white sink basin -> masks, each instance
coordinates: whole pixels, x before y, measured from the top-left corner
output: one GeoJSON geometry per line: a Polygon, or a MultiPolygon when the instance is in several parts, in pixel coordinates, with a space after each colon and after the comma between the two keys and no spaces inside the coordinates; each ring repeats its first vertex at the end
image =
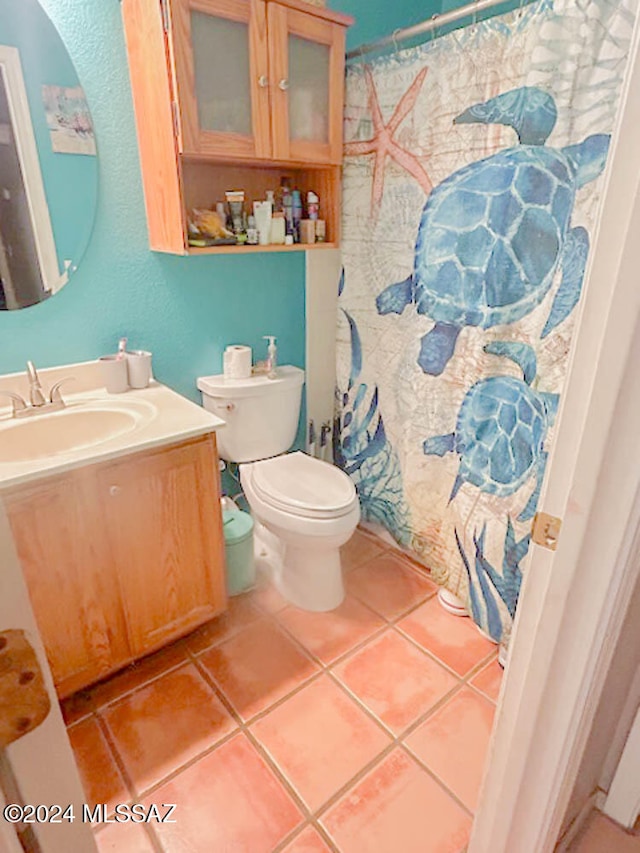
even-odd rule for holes
{"type": "Polygon", "coordinates": [[[0,423],[0,463],[23,462],[51,457],[102,444],[131,432],[149,420],[153,415],[155,407],[129,403],[120,405],[107,403],[95,403],[87,401],[52,413],[35,415],[22,419],[12,418],[0,423]]]}

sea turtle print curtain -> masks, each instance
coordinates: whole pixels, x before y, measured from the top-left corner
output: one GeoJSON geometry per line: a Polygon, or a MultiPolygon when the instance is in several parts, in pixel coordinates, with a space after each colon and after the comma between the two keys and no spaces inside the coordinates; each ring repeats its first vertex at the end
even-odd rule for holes
{"type": "Polygon", "coordinates": [[[343,205],[343,273],[339,284],[336,461],[352,476],[359,493],[364,519],[380,524],[448,589],[465,600],[476,623],[497,642],[509,630],[515,610],[537,502],[566,373],[590,243],[593,239],[634,20],[634,0],[542,0],[514,12],[459,30],[369,63],[357,63],[347,71],[343,205]]]}

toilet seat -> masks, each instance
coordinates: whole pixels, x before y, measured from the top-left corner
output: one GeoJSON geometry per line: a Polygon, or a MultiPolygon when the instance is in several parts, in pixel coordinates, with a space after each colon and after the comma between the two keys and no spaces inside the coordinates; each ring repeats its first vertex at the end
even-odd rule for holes
{"type": "Polygon", "coordinates": [[[351,512],[358,499],[353,482],[344,472],[329,463],[314,458],[300,451],[290,453],[251,464],[251,477],[253,488],[258,496],[266,505],[293,515],[309,518],[328,519],[341,517],[351,512]]]}

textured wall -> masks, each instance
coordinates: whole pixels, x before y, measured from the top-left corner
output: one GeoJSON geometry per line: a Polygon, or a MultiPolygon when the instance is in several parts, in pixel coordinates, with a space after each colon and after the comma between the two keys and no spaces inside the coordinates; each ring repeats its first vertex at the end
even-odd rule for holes
{"type": "Polygon", "coordinates": [[[68,46],[92,110],[99,151],[100,182],[98,210],[92,240],[76,274],[59,294],[41,305],[15,312],[0,312],[0,373],[23,369],[27,357],[42,366],[85,360],[113,350],[120,334],[129,336],[132,348],[150,348],[153,352],[156,377],[196,400],[195,377],[220,370],[222,349],[229,343],[247,342],[262,356],[265,342],[260,337],[268,333],[278,336],[281,360],[304,365],[304,261],[303,254],[182,258],[151,253],[148,248],[139,164],[119,2],[111,0],[41,0],[68,46]]]}

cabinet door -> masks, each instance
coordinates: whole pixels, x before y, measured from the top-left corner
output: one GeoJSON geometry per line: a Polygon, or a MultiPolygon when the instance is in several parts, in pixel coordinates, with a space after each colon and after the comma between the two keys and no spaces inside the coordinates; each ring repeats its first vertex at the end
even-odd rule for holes
{"type": "Polygon", "coordinates": [[[179,115],[179,146],[182,154],[207,155],[234,158],[268,158],[271,154],[269,102],[268,59],[265,0],[170,0],[171,20],[170,28],[179,115]]]}
{"type": "Polygon", "coordinates": [[[275,2],[269,2],[268,8],[269,50],[272,102],[272,128],[274,159],[297,161],[305,163],[339,164],[342,160],[342,136],[344,81],[345,27],[275,2]]]}
{"type": "Polygon", "coordinates": [[[101,513],[91,479],[82,472],[73,472],[15,492],[6,497],[5,501],[14,539],[59,696],[63,697],[113,671],[130,660],[124,618],[118,589],[110,572],[109,549],[104,537],[101,513]]]}
{"type": "Polygon", "coordinates": [[[208,436],[186,444],[102,466],[97,473],[103,500],[105,523],[110,541],[115,573],[122,596],[132,656],[137,657],[194,628],[218,613],[225,607],[224,552],[218,484],[218,464],[214,436],[208,436]]]}

